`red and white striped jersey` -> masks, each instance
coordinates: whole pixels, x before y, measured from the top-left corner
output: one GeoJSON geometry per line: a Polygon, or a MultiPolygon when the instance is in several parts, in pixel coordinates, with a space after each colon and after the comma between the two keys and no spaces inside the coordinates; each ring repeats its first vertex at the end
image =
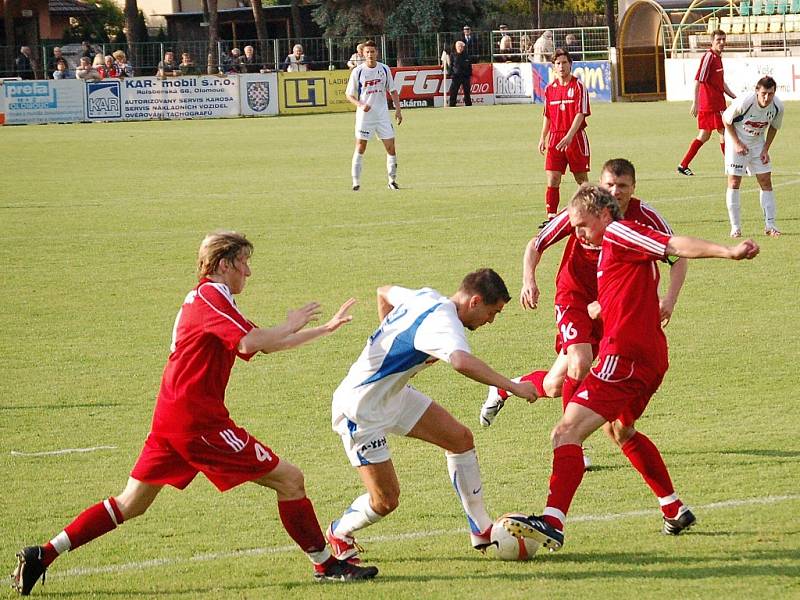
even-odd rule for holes
{"type": "Polygon", "coordinates": [[[726,110],[726,105],[724,91],[724,72],[722,60],[720,55],[709,49],[702,57],[696,75],[695,80],[700,82],[698,111],[709,111],[720,112],[726,110]]]}
{"type": "Polygon", "coordinates": [[[666,258],[667,245],[671,236],[632,221],[618,221],[610,224],[605,231],[597,273],[598,293],[604,332],[600,345],[600,353],[604,355],[621,355],[638,362],[665,369],[668,363],[666,338],[661,328],[658,291],[659,271],[655,262],[666,258]]]}
{"type": "Polygon", "coordinates": [[[229,415],[224,403],[225,391],[236,355],[248,361],[253,355],[238,354],[239,341],[256,326],[238,310],[229,288],[224,284],[202,279],[196,288],[187,295],[175,321],[170,355],[164,371],[153,418],[152,432],[168,435],[177,435],[207,431],[228,423],[229,415]]]}
{"type": "MultiPolygon", "coordinates": [[[[591,114],[588,94],[584,86],[577,77],[572,76],[569,82],[563,86],[557,79],[547,86],[545,90],[545,101],[542,115],[550,119],[550,134],[561,134],[560,139],[571,127],[576,115],[580,113],[587,117],[591,114]]],[[[578,131],[585,129],[586,125],[585,118],[578,131]]]]}

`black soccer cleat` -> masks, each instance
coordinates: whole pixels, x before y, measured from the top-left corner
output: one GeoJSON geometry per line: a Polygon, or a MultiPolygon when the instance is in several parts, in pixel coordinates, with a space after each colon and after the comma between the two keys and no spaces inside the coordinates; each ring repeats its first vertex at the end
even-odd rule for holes
{"type": "Polygon", "coordinates": [[[11,588],[24,596],[29,595],[36,582],[41,578],[44,585],[47,567],[43,563],[44,554],[43,549],[39,546],[32,546],[24,548],[16,554],[18,562],[16,567],[11,575],[12,581],[11,588]]]}
{"type": "Polygon", "coordinates": [[[396,181],[392,181],[388,183],[388,189],[391,190],[399,190],[400,188],[396,181]]]}
{"type": "Polygon", "coordinates": [[[694,174],[692,170],[688,167],[683,167],[682,165],[678,165],[677,170],[677,172],[683,175],[688,176],[694,176],[694,174]]]}
{"type": "Polygon", "coordinates": [[[552,526],[539,516],[533,515],[526,517],[514,515],[505,517],[502,522],[503,527],[514,536],[518,538],[529,538],[538,542],[544,547],[553,551],[559,550],[564,545],[564,537],[563,532],[552,526]]]}
{"type": "Polygon", "coordinates": [[[696,524],[696,518],[688,507],[684,505],[680,507],[680,508],[675,518],[671,519],[664,517],[663,520],[663,533],[666,535],[672,535],[676,536],[687,530],[696,524]]]}
{"type": "Polygon", "coordinates": [[[378,573],[377,567],[372,566],[364,567],[341,560],[337,560],[322,571],[315,571],[314,576],[315,580],[319,582],[333,581],[342,582],[369,580],[375,578],[378,573]]]}
{"type": "Polygon", "coordinates": [[[359,191],[360,189],[360,185],[354,185],[352,188],[353,191],[359,191]]]}

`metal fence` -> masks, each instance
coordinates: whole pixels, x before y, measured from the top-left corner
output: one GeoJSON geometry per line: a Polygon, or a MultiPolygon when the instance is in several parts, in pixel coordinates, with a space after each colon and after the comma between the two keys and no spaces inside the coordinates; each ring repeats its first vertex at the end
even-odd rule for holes
{"type": "Polygon", "coordinates": [[[566,28],[552,29],[495,31],[491,32],[492,62],[548,62],[555,48],[566,48],[574,60],[607,60],[611,43],[609,27],[566,28]],[[542,41],[537,49],[537,41],[549,32],[550,37],[542,41]],[[534,51],[543,48],[547,50],[543,52],[534,51]]]}
{"type": "MultiPolygon", "coordinates": [[[[270,39],[263,43],[256,40],[237,40],[236,44],[242,53],[246,46],[252,46],[259,66],[268,71],[279,70],[296,43],[302,44],[306,60],[312,70],[345,68],[357,45],[364,38],[314,38],[292,39],[270,39]]],[[[439,63],[444,50],[451,51],[456,40],[461,38],[461,32],[441,32],[437,33],[392,36],[382,35],[375,38],[379,51],[379,60],[393,66],[434,65],[439,63]]],[[[166,51],[173,51],[178,62],[182,53],[187,52],[201,71],[205,73],[211,60],[208,41],[187,40],[136,44],[132,49],[125,43],[94,44],[93,51],[106,56],[119,49],[125,52],[137,75],[154,75],[166,51]]],[[[509,61],[533,61],[533,45],[544,30],[515,30],[507,32],[493,31],[475,32],[469,50],[474,62],[509,61]],[[511,46],[506,40],[501,51],[500,43],[504,35],[510,36],[511,46]]],[[[550,29],[555,47],[568,46],[568,37],[574,38],[570,47],[577,60],[602,60],[608,58],[609,34],[607,27],[550,29]]],[[[32,49],[37,66],[37,77],[51,78],[55,67],[53,48],[59,46],[73,69],[77,66],[82,50],[78,44],[62,45],[57,42],[48,42],[32,49]]],[[[14,61],[20,49],[0,46],[0,76],[15,76],[14,61]]],[[[233,41],[220,40],[218,44],[219,61],[211,65],[210,72],[224,71],[230,66],[233,41]]]]}

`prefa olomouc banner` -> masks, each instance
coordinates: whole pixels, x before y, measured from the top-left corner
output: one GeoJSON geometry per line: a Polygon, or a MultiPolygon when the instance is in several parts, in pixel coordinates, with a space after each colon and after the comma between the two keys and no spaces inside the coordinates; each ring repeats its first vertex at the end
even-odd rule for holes
{"type": "Polygon", "coordinates": [[[42,81],[24,80],[20,81],[3,81],[0,96],[1,101],[0,110],[5,116],[5,124],[50,123],[83,121],[85,117],[84,81],[75,80],[64,80],[42,81]]]}

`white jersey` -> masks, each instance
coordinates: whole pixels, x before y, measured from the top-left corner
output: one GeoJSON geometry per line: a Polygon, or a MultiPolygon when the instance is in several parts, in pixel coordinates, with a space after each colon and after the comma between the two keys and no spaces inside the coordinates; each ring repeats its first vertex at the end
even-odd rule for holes
{"type": "Polygon", "coordinates": [[[765,133],[771,125],[775,130],[781,127],[784,108],[782,101],[775,96],[770,104],[763,108],[758,105],[756,94],[753,92],[735,99],[723,114],[723,121],[727,124],[733,126],[740,141],[747,146],[763,142],[765,133]]]}
{"type": "Polygon", "coordinates": [[[363,351],[335,392],[333,399],[333,413],[334,423],[341,414],[358,423],[361,427],[380,422],[394,409],[389,407],[392,400],[406,385],[413,376],[438,360],[449,362],[453,351],[471,352],[454,303],[431,288],[415,290],[395,286],[389,289],[388,300],[394,307],[369,338],[363,351]]]}
{"type": "Polygon", "coordinates": [[[379,62],[371,69],[365,62],[357,66],[351,72],[345,94],[358,98],[360,102],[370,106],[370,111],[366,113],[360,107],[357,112],[357,117],[368,117],[375,120],[383,119],[388,117],[388,108],[386,93],[392,93],[396,91],[390,69],[387,65],[379,62]]]}

